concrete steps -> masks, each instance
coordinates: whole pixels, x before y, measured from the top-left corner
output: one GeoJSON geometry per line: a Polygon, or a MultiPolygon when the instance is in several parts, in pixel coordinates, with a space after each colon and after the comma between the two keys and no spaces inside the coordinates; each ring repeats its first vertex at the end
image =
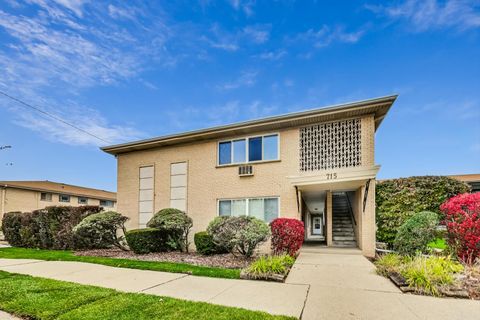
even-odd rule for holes
{"type": "Polygon", "coordinates": [[[333,194],[333,210],[332,225],[333,245],[340,247],[355,247],[357,246],[355,238],[353,221],[350,215],[349,206],[346,193],[340,194],[333,194]]]}

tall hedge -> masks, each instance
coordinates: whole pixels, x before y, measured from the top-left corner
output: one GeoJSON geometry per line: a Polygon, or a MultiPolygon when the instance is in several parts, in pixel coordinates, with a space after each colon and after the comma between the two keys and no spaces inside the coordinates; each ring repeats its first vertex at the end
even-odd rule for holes
{"type": "Polygon", "coordinates": [[[66,206],[52,206],[42,209],[29,212],[14,212],[5,214],[2,221],[2,227],[6,240],[13,246],[27,247],[49,249],[70,249],[74,247],[74,242],[72,229],[87,216],[100,212],[103,207],[95,206],[82,206],[78,207],[66,206]]]}
{"type": "Polygon", "coordinates": [[[421,176],[387,180],[376,183],[376,211],[377,233],[377,241],[385,242],[392,246],[398,230],[401,225],[416,212],[429,211],[439,214],[439,220],[442,220],[442,215],[440,209],[440,205],[446,200],[455,195],[467,192],[471,189],[467,184],[451,178],[443,176],[421,176]]]}

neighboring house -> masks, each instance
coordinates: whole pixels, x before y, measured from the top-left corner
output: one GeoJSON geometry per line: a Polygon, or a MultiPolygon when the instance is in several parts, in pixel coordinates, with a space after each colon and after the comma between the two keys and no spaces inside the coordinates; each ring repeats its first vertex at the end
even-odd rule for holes
{"type": "Polygon", "coordinates": [[[306,240],[322,242],[329,246],[358,246],[366,256],[375,256],[375,178],[380,167],[374,161],[375,133],[397,96],[389,96],[380,98],[266,118],[128,143],[104,147],[104,151],[116,156],[118,161],[118,211],[131,218],[128,223],[130,228],[143,228],[155,212],[165,207],[174,207],[185,211],[193,218],[193,232],[205,230],[209,222],[217,216],[229,216],[250,215],[269,222],[278,217],[286,217],[300,219],[305,222],[306,240]]]}
{"type": "Polygon", "coordinates": [[[480,192],[480,174],[464,174],[462,175],[450,175],[449,177],[453,178],[460,181],[464,182],[470,185],[472,189],[472,192],[480,192]]]}
{"type": "Polygon", "coordinates": [[[71,185],[48,181],[0,181],[0,218],[7,212],[17,211],[26,212],[51,206],[58,205],[72,206],[91,205],[99,205],[104,207],[108,210],[116,210],[116,193],[107,191],[71,185]]]}

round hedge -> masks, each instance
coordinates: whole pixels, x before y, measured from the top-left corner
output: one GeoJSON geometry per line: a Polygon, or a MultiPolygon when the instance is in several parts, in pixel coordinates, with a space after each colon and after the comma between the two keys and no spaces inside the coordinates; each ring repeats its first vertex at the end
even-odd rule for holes
{"type": "Polygon", "coordinates": [[[122,249],[126,249],[123,245],[123,237],[118,236],[117,232],[120,228],[125,233],[125,228],[124,223],[129,219],[121,214],[113,211],[107,211],[109,212],[104,212],[93,214],[83,219],[73,230],[76,248],[83,249],[98,249],[109,248],[113,246],[116,246],[122,249]]]}
{"type": "Polygon", "coordinates": [[[423,212],[416,213],[405,222],[399,229],[394,242],[394,247],[397,252],[404,255],[413,255],[419,252],[422,253],[426,253],[428,243],[434,239],[436,234],[436,227],[438,224],[438,214],[433,212],[425,211],[423,212]]]}
{"type": "Polygon", "coordinates": [[[132,251],[138,254],[143,254],[155,252],[163,252],[168,251],[172,249],[168,243],[168,234],[161,230],[153,228],[145,228],[143,229],[136,229],[128,231],[125,235],[126,240],[129,247],[132,251]]]}
{"type": "Polygon", "coordinates": [[[376,188],[376,211],[377,233],[377,241],[385,242],[391,247],[395,239],[398,230],[401,225],[416,212],[429,211],[439,214],[439,220],[442,220],[440,205],[447,199],[458,194],[467,192],[471,189],[467,184],[451,178],[442,176],[422,176],[416,177],[394,179],[378,182],[376,188]]]}

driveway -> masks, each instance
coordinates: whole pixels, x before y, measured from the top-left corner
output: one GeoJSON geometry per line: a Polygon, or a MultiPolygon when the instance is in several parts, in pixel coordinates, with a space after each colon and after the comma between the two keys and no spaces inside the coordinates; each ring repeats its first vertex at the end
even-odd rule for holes
{"type": "Polygon", "coordinates": [[[399,289],[387,279],[376,274],[374,265],[356,249],[311,247],[305,246],[302,250],[286,281],[289,284],[308,284],[310,287],[301,319],[309,320],[318,319],[390,319],[463,319],[480,319],[480,301],[428,297],[401,293],[399,289]]]}

